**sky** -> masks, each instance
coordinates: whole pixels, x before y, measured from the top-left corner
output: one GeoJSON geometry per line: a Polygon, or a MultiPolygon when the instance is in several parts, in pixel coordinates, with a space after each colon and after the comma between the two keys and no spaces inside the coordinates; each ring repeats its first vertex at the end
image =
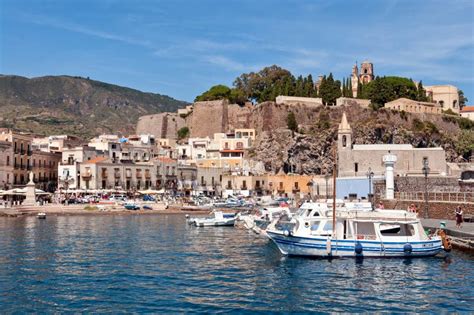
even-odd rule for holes
{"type": "Polygon", "coordinates": [[[354,62],[373,61],[376,76],[392,75],[408,77],[427,85],[436,84],[452,84],[463,90],[470,104],[474,104],[474,1],[364,0],[360,1],[330,0],[299,1],[259,0],[226,1],[212,0],[163,1],[131,0],[57,1],[41,0],[0,0],[0,73],[34,77],[48,75],[75,75],[170,96],[181,100],[190,101],[213,85],[222,84],[230,86],[240,74],[259,70],[266,66],[276,64],[291,71],[295,75],[317,75],[333,73],[337,79],[349,76],[354,62]]]}

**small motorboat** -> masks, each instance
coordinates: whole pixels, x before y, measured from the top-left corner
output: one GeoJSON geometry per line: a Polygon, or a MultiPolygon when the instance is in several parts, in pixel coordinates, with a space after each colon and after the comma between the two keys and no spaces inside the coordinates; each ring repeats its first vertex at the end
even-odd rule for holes
{"type": "Polygon", "coordinates": [[[187,216],[189,224],[194,225],[198,227],[215,226],[232,226],[234,225],[236,216],[235,213],[224,213],[221,211],[212,211],[212,216],[208,217],[201,218],[199,217],[191,218],[187,216]]]}
{"type": "Polygon", "coordinates": [[[46,213],[42,212],[41,212],[37,214],[37,218],[40,219],[46,219],[46,213]]]}
{"type": "Polygon", "coordinates": [[[145,210],[153,210],[152,206],[148,205],[144,205],[143,208],[145,210]]]}
{"type": "Polygon", "coordinates": [[[123,206],[128,210],[140,210],[140,206],[139,206],[134,203],[127,203],[123,206]]]}

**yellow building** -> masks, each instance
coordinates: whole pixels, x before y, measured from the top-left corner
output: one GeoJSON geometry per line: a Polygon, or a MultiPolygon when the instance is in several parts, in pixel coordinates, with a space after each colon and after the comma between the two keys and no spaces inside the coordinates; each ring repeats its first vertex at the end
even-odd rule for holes
{"type": "Polygon", "coordinates": [[[402,111],[413,113],[423,113],[438,114],[442,114],[442,107],[434,103],[417,101],[405,98],[400,98],[393,101],[385,103],[385,107],[393,110],[402,111]]]}

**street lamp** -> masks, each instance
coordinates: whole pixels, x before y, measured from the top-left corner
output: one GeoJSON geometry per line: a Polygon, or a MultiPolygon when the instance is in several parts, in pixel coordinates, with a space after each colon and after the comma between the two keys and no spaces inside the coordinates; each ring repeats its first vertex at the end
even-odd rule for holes
{"type": "Polygon", "coordinates": [[[429,159],[425,158],[423,160],[423,166],[422,171],[424,175],[425,179],[425,193],[424,200],[425,198],[424,211],[424,218],[427,219],[428,217],[428,175],[430,171],[428,160],[429,159]]]}
{"type": "Polygon", "coordinates": [[[369,194],[368,196],[370,204],[371,202],[372,209],[374,208],[373,204],[372,191],[372,178],[374,177],[374,173],[369,166],[367,173],[366,174],[366,175],[369,180],[369,194]]]}
{"type": "Polygon", "coordinates": [[[329,198],[328,193],[328,182],[331,176],[329,176],[331,175],[327,173],[324,178],[325,178],[326,184],[326,201],[329,198]]]}

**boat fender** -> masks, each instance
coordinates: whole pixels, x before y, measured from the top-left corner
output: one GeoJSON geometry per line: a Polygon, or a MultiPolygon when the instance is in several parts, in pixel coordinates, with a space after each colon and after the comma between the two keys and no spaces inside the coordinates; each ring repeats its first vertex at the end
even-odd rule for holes
{"type": "Polygon", "coordinates": [[[326,250],[328,255],[331,255],[332,250],[331,246],[332,248],[331,243],[331,239],[330,236],[327,240],[326,245],[326,250]]]}
{"type": "Polygon", "coordinates": [[[437,233],[439,237],[440,237],[442,242],[443,248],[446,252],[450,252],[452,248],[451,241],[448,237],[444,230],[438,230],[437,233]]]}
{"type": "Polygon", "coordinates": [[[404,253],[409,255],[410,254],[412,253],[412,248],[411,244],[408,243],[404,245],[403,249],[404,253]]]}
{"type": "Polygon", "coordinates": [[[304,224],[306,228],[309,228],[309,222],[305,222],[305,224],[304,224]]]}
{"type": "Polygon", "coordinates": [[[283,232],[285,236],[289,236],[290,234],[291,233],[287,230],[283,230],[285,231],[283,232]]]}
{"type": "Polygon", "coordinates": [[[355,252],[357,255],[361,255],[363,252],[363,247],[361,243],[359,242],[357,242],[355,246],[355,252]]]}

